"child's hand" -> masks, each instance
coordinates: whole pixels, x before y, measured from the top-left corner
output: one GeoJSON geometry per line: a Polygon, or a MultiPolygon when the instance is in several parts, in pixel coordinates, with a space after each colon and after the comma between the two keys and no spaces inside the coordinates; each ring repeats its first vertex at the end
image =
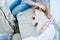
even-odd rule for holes
{"type": "Polygon", "coordinates": [[[42,26],[41,30],[42,32],[46,30],[48,26],[48,24],[47,26],[46,24],[42,26]]]}

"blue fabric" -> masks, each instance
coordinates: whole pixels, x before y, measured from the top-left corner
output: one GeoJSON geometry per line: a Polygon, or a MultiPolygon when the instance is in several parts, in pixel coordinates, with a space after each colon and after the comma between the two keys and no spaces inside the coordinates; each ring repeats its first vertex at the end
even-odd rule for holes
{"type": "Polygon", "coordinates": [[[15,18],[16,16],[19,12],[22,12],[30,8],[31,8],[31,6],[27,4],[23,3],[21,4],[20,4],[15,8],[13,9],[12,13],[15,18]]]}
{"type": "Polygon", "coordinates": [[[32,1],[35,2],[37,1],[35,0],[22,0],[22,3],[26,3],[30,5],[31,5],[31,3],[32,1]]]}
{"type": "Polygon", "coordinates": [[[21,0],[17,0],[13,2],[10,6],[10,7],[11,13],[13,9],[21,3],[21,0]]]}
{"type": "MultiPolygon", "coordinates": [[[[30,5],[32,1],[36,2],[35,1],[37,0],[15,0],[17,1],[14,1],[10,7],[10,9],[14,17],[16,17],[16,15],[20,12],[22,12],[30,8],[30,7],[29,3],[30,5]]],[[[50,4],[50,0],[43,0],[43,2],[45,6],[49,6],[50,4]]]]}
{"type": "Polygon", "coordinates": [[[12,10],[16,7],[21,3],[24,3],[31,4],[32,1],[36,2],[35,1],[37,0],[16,0],[10,5],[10,9],[12,13],[12,10]]]}
{"type": "Polygon", "coordinates": [[[0,40],[12,40],[12,37],[10,36],[0,36],[0,40]]]}

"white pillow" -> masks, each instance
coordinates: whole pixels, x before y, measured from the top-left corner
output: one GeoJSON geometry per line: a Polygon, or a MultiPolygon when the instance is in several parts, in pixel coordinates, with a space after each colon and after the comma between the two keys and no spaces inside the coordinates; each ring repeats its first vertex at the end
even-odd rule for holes
{"type": "Polygon", "coordinates": [[[33,10],[34,9],[29,9],[25,11],[21,13],[21,11],[17,16],[17,18],[19,26],[20,31],[22,38],[23,39],[31,36],[36,35],[36,31],[35,33],[36,29],[36,28],[37,27],[33,26],[32,22],[33,10]]]}
{"type": "Polygon", "coordinates": [[[10,6],[10,5],[16,0],[6,0],[6,1],[8,5],[9,8],[10,6]]]}
{"type": "Polygon", "coordinates": [[[9,35],[13,33],[14,31],[13,30],[6,19],[5,18],[2,11],[0,9],[0,36],[1,34],[4,35],[9,35]]]}

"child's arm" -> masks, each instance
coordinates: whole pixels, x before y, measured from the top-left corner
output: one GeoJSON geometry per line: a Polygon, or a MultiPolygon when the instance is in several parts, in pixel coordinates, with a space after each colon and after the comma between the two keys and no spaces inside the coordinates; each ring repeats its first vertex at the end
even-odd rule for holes
{"type": "Polygon", "coordinates": [[[51,17],[52,17],[50,13],[50,7],[48,5],[46,8],[46,15],[49,20],[51,17]]]}
{"type": "Polygon", "coordinates": [[[32,5],[37,6],[44,10],[46,9],[45,6],[32,1],[31,4],[32,5]]]}

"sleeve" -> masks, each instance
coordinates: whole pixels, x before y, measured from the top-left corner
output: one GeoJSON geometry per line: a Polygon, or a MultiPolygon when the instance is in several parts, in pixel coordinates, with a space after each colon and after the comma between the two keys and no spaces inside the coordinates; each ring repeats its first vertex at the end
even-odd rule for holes
{"type": "Polygon", "coordinates": [[[25,0],[24,3],[26,3],[30,5],[31,5],[32,1],[33,0],[25,0]]]}
{"type": "Polygon", "coordinates": [[[44,0],[44,5],[46,6],[50,6],[50,0],[44,0]]]}

